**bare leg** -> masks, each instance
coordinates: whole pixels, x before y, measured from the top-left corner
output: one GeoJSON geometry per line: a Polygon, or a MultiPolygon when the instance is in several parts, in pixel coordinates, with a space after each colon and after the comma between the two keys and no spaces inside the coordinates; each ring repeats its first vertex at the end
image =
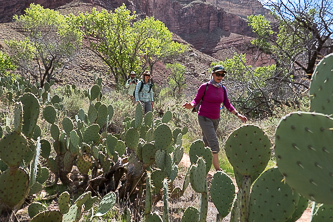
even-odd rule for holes
{"type": "Polygon", "coordinates": [[[213,165],[216,170],[216,171],[220,171],[221,169],[219,165],[219,162],[218,153],[212,153],[213,155],[213,165]]]}

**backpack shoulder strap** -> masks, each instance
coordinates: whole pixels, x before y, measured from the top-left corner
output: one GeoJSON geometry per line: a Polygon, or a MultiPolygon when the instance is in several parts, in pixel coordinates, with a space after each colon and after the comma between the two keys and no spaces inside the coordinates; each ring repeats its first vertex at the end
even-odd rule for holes
{"type": "Polygon", "coordinates": [[[204,97],[208,87],[208,81],[206,84],[205,90],[201,99],[202,101],[204,97]]]}
{"type": "Polygon", "coordinates": [[[140,87],[139,92],[141,92],[143,88],[144,82],[142,80],[140,81],[141,83],[140,87]]]}

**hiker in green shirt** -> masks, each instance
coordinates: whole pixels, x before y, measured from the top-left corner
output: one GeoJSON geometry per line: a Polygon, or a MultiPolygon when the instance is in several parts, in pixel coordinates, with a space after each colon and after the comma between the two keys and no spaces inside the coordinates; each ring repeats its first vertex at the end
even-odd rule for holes
{"type": "Polygon", "coordinates": [[[134,94],[136,86],[138,82],[138,79],[136,78],[136,74],[133,70],[132,72],[131,70],[130,77],[126,82],[125,87],[128,88],[128,94],[130,97],[133,103],[135,103],[135,99],[134,94]]]}
{"type": "Polygon", "coordinates": [[[148,70],[143,73],[143,80],[138,82],[138,83],[135,90],[135,96],[137,104],[139,102],[140,102],[143,108],[145,114],[146,112],[152,111],[154,103],[153,92],[153,88],[152,90],[153,85],[153,81],[152,81],[150,72],[148,70]]]}

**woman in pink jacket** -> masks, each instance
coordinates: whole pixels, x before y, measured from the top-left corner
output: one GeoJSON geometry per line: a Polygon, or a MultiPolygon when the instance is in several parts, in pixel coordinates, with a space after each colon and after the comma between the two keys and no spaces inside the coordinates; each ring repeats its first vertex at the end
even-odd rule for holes
{"type": "Polygon", "coordinates": [[[219,150],[219,144],[218,139],[216,133],[220,119],[220,109],[222,102],[227,110],[232,113],[236,115],[241,121],[245,123],[248,119],[243,115],[242,115],[231,105],[227,95],[226,90],[222,84],[222,80],[225,76],[226,72],[223,66],[218,65],[212,68],[212,78],[209,83],[205,83],[200,86],[194,99],[191,103],[188,102],[182,105],[187,109],[192,109],[202,101],[198,111],[198,119],[203,135],[203,140],[206,146],[209,146],[212,151],[213,157],[213,166],[217,171],[221,170],[219,163],[218,154],[219,150]]]}

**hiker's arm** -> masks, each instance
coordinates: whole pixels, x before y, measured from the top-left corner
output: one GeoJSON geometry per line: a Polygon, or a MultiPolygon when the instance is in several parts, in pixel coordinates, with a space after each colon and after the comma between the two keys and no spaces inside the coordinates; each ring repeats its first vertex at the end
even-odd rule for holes
{"type": "Polygon", "coordinates": [[[127,88],[128,88],[130,84],[129,85],[130,81],[131,80],[127,80],[125,86],[127,88]]]}

